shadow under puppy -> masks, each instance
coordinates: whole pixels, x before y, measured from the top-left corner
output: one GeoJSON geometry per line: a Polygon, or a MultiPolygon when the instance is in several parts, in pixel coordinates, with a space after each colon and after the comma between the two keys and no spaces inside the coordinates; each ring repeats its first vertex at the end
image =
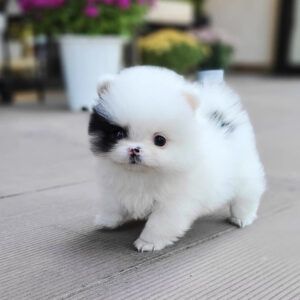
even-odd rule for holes
{"type": "Polygon", "coordinates": [[[231,222],[241,227],[251,224],[255,219],[261,196],[265,188],[264,173],[256,148],[254,133],[247,114],[242,108],[238,96],[229,89],[224,82],[216,83],[192,84],[174,72],[162,68],[146,66],[140,66],[123,70],[118,75],[103,77],[98,86],[99,102],[94,108],[90,118],[89,129],[92,150],[99,159],[99,171],[101,190],[99,201],[99,213],[96,218],[96,224],[102,228],[114,228],[130,220],[137,219],[147,219],[146,224],[140,236],[133,244],[140,251],[148,251],[159,250],[172,244],[186,232],[198,217],[210,213],[229,202],[231,210],[231,222]]]}

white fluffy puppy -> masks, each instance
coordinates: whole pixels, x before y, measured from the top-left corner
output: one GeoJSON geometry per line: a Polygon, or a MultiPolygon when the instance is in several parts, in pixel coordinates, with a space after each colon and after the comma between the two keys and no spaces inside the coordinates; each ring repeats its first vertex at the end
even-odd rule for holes
{"type": "Polygon", "coordinates": [[[101,175],[101,194],[99,212],[95,222],[101,227],[114,228],[132,219],[147,219],[146,225],[134,245],[140,251],[148,251],[159,250],[172,244],[186,232],[197,218],[213,211],[228,203],[231,209],[231,222],[241,227],[251,224],[255,219],[261,196],[265,188],[264,173],[256,148],[254,133],[247,114],[242,108],[238,98],[224,83],[214,84],[191,84],[172,71],[156,67],[143,66],[126,69],[114,77],[109,76],[100,81],[98,88],[99,104],[95,106],[90,118],[89,131],[93,151],[98,157],[100,162],[99,171],[101,175]]]}

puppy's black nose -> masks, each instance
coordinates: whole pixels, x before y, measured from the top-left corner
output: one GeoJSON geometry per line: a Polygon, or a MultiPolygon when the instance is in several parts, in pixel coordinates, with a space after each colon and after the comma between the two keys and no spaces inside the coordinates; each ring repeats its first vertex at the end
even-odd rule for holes
{"type": "Polygon", "coordinates": [[[129,154],[132,155],[138,155],[140,152],[140,147],[136,147],[134,148],[130,148],[129,150],[129,154]]]}
{"type": "Polygon", "coordinates": [[[140,147],[137,147],[133,148],[128,148],[129,158],[129,163],[132,164],[139,164],[141,161],[140,151],[141,149],[140,147]]]}
{"type": "Polygon", "coordinates": [[[140,150],[140,147],[137,147],[133,149],[133,150],[135,154],[139,154],[140,150]]]}

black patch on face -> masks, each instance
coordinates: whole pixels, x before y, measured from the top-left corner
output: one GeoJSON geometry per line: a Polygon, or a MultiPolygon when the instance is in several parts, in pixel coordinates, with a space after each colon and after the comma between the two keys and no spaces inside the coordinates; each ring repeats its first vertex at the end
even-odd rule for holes
{"type": "Polygon", "coordinates": [[[128,136],[128,129],[117,125],[112,122],[109,118],[104,115],[93,109],[90,119],[88,128],[88,132],[91,137],[91,150],[95,153],[105,153],[110,151],[118,142],[120,140],[128,136]]]}
{"type": "Polygon", "coordinates": [[[235,125],[230,121],[225,119],[225,117],[223,113],[218,111],[215,111],[211,114],[210,119],[215,122],[218,127],[225,130],[226,133],[230,133],[234,131],[235,129],[235,125]]]}

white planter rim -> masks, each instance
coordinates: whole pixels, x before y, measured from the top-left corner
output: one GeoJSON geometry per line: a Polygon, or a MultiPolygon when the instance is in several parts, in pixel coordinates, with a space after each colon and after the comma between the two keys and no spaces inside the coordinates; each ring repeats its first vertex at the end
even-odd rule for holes
{"type": "Polygon", "coordinates": [[[74,44],[83,43],[91,43],[96,44],[105,42],[108,43],[124,44],[130,39],[128,38],[123,36],[117,35],[100,35],[94,36],[94,35],[74,34],[64,34],[59,36],[59,38],[60,42],[65,43],[71,43],[69,44],[76,43],[74,44]]]}

